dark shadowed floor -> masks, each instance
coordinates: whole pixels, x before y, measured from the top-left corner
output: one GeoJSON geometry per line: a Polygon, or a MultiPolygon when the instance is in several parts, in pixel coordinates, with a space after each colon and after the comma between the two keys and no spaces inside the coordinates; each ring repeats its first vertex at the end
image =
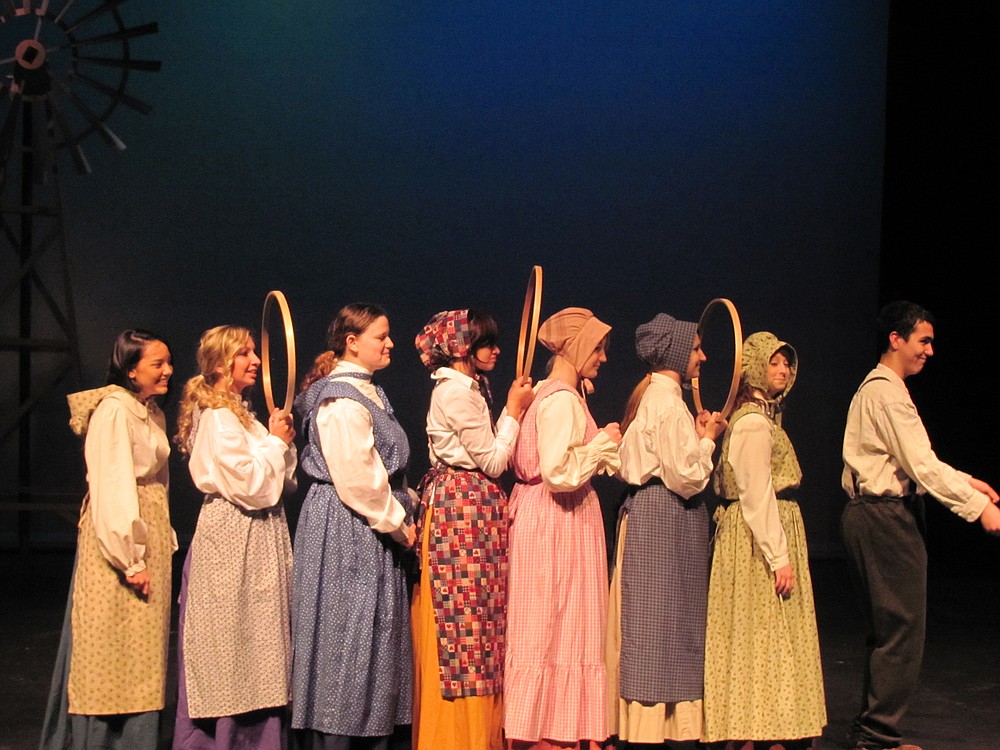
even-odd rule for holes
{"type": "MultiPolygon", "coordinates": [[[[907,740],[922,745],[925,750],[998,750],[1000,746],[1000,583],[996,576],[979,580],[932,578],[930,586],[930,609],[928,642],[920,687],[914,697],[906,723],[907,740]]],[[[72,563],[71,553],[39,552],[27,556],[5,551],[0,558],[0,750],[36,750],[66,598],[72,563]]],[[[844,562],[826,559],[812,564],[820,630],[830,723],[819,746],[823,750],[845,749],[848,720],[857,703],[863,632],[844,562]]],[[[163,747],[169,747],[172,731],[174,700],[170,698],[164,718],[163,747]]],[[[402,736],[398,747],[407,746],[402,736]]]]}

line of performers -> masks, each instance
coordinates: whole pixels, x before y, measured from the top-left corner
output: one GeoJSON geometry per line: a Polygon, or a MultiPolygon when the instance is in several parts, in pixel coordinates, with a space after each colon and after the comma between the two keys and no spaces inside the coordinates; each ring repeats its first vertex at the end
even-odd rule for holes
{"type": "MultiPolygon", "coordinates": [[[[585,399],[606,357],[610,327],[585,308],[566,308],[542,323],[538,340],[553,353],[545,380],[516,379],[496,420],[487,375],[498,361],[498,328],[489,316],[469,309],[440,312],[416,335],[415,346],[434,383],[426,424],[431,468],[415,492],[405,481],[411,446],[374,374],[389,365],[393,347],[388,316],[377,304],[351,304],[339,312],[295,403],[306,439],[298,457],[292,415],[277,409],[263,425],[243,400],[261,365],[248,329],[223,325],[204,333],[196,356],[200,372],[183,389],[175,441],[204,500],[183,570],[178,635],[178,699],[173,748],[389,749],[396,726],[410,724],[416,750],[488,750],[534,748],[604,748],[610,743],[694,747],[698,742],[733,748],[809,748],[826,723],[824,691],[804,528],[796,497],[802,472],[780,420],[799,367],[795,349],[767,331],[745,341],[739,397],[728,423],[717,413],[690,414],[681,393],[705,360],[696,324],[661,314],[636,329],[635,349],[648,370],[629,401],[623,421],[598,428],[585,399]],[[614,473],[629,484],[619,519],[610,595],[603,519],[591,478],[614,473]],[[281,496],[296,487],[296,468],[309,484],[296,531],[294,560],[281,496]],[[713,546],[702,492],[710,481],[720,499],[713,546]],[[496,480],[510,466],[517,480],[509,499],[496,480]]],[[[105,388],[71,395],[72,428],[84,437],[89,490],[81,512],[77,558],[41,748],[156,748],[166,688],[172,553],[177,547],[166,504],[169,439],[157,398],[167,393],[172,368],[168,344],[151,333],[130,329],[117,338],[105,388]]],[[[880,666],[872,661],[866,674],[866,704],[855,724],[858,748],[898,746],[887,689],[869,690],[880,666]]],[[[852,506],[875,494],[848,461],[852,506]]],[[[902,386],[902,377],[882,365],[873,393],[902,386]]],[[[857,555],[876,555],[867,541],[853,535],[857,555]]],[[[955,511],[972,517],[978,496],[955,511]]]]}

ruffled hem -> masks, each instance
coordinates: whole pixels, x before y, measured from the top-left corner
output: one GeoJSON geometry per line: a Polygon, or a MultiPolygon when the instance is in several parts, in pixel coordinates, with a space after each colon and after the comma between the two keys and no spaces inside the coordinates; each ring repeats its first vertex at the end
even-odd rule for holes
{"type": "Polygon", "coordinates": [[[509,666],[505,674],[505,732],[508,740],[536,742],[544,738],[560,742],[574,742],[580,740],[593,740],[602,741],[608,737],[605,709],[606,699],[606,670],[602,664],[582,665],[535,665],[509,666]]]}

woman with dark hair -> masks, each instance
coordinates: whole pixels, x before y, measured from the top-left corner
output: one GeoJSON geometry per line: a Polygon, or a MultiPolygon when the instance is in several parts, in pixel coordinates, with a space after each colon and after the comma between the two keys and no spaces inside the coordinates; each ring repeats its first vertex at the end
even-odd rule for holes
{"type": "Polygon", "coordinates": [[[416,673],[413,730],[414,750],[502,750],[502,687],[506,609],[508,498],[495,479],[507,468],[518,433],[520,416],[533,398],[530,378],[519,378],[509,389],[505,408],[495,426],[490,412],[491,396],[486,374],[494,369],[499,351],[494,319],[478,311],[458,310],[437,313],[416,337],[415,345],[435,384],[426,421],[431,467],[424,479],[418,535],[420,542],[421,572],[412,605],[416,673]]]}
{"type": "Polygon", "coordinates": [[[415,539],[412,497],[405,481],[410,446],[383,390],[371,382],[373,373],[389,365],[393,346],[386,312],[375,304],[349,304],[341,310],[327,331],[328,350],[318,357],[295,403],[308,437],[300,464],[311,483],[297,524],[293,573],[293,728],[300,729],[303,746],[331,750],[387,748],[395,726],[411,722],[413,664],[406,578],[405,573],[415,539]]]}
{"type": "Polygon", "coordinates": [[[782,427],[781,411],[799,371],[796,350],[769,332],[751,334],[744,342],[740,391],[712,483],[722,503],[716,513],[717,528],[712,564],[706,637],[704,741],[729,741],[728,747],[770,748],[777,745],[788,750],[811,747],[826,723],[823,681],[805,534],[800,510],[795,499],[802,475],[793,447],[782,427]]]}
{"type": "Polygon", "coordinates": [[[621,438],[617,422],[599,429],[589,411],[583,393],[604,362],[610,327],[584,308],[566,308],[544,321],[537,339],[553,353],[551,375],[536,386],[535,397],[524,415],[512,460],[518,479],[511,496],[509,598],[504,683],[505,730],[509,748],[574,748],[598,750],[607,738],[604,644],[607,597],[607,556],[601,507],[589,479],[600,473],[612,474],[619,468],[618,447],[621,438]]]}
{"type": "Polygon", "coordinates": [[[170,525],[167,497],[169,444],[163,414],[155,400],[167,393],[172,370],[169,348],[161,338],[143,330],[125,330],[116,339],[105,387],[70,395],[71,429],[85,439],[84,451],[89,491],[81,509],[75,570],[40,748],[155,748],[158,741],[160,710],[164,708],[171,594],[171,557],[177,540],[170,525]]]}
{"type": "Polygon", "coordinates": [[[703,692],[704,625],[707,602],[709,518],[700,493],[710,481],[715,439],[727,426],[720,414],[704,411],[695,419],[682,399],[682,387],[698,375],[705,358],[696,324],[661,313],[638,327],[635,334],[636,352],[650,372],[635,389],[624,416],[620,477],[630,485],[620,515],[616,557],[609,608],[609,711],[613,733],[631,746],[697,742],[702,730],[703,692]]]}
{"type": "Polygon", "coordinates": [[[173,746],[176,750],[208,750],[253,747],[262,750],[280,750],[287,746],[286,707],[289,699],[291,658],[290,611],[292,552],[281,494],[295,489],[296,449],[291,415],[277,408],[269,417],[267,429],[256,419],[242,396],[256,382],[260,361],[248,328],[220,325],[203,333],[197,353],[199,371],[185,386],[178,417],[177,448],[190,458],[188,466],[194,485],[205,495],[184,568],[180,597],[178,640],[179,694],[173,746]]]}

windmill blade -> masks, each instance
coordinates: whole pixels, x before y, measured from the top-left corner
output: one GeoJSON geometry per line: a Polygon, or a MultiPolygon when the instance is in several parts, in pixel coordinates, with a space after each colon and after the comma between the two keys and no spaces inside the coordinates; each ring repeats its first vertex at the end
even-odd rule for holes
{"type": "Polygon", "coordinates": [[[67,95],[81,113],[95,129],[98,134],[110,145],[120,151],[125,150],[126,146],[118,137],[88,106],[80,97],[67,86],[63,85],[62,92],[67,95]]]}
{"type": "Polygon", "coordinates": [[[130,96],[119,90],[105,84],[77,71],[74,70],[69,72],[69,76],[86,84],[92,88],[125,105],[143,114],[148,115],[152,110],[152,106],[145,102],[130,96]]]}
{"type": "Polygon", "coordinates": [[[78,141],[74,140],[72,132],[64,115],[59,107],[57,98],[53,96],[51,100],[53,118],[58,132],[61,137],[60,143],[67,147],[76,167],[78,174],[84,175],[91,174],[91,168],[84,152],[78,141]]]}
{"type": "Polygon", "coordinates": [[[62,9],[59,13],[54,19],[54,24],[59,25],[62,19],[65,14],[74,4],[76,0],[67,0],[66,4],[64,5],[62,9]]]}
{"type": "Polygon", "coordinates": [[[105,0],[105,2],[93,10],[78,19],[72,24],[65,29],[67,34],[71,34],[79,28],[108,13],[113,11],[119,6],[123,4],[126,0],[105,0]]]}
{"type": "Polygon", "coordinates": [[[93,37],[78,40],[74,40],[60,47],[60,49],[72,48],[104,43],[124,40],[157,33],[158,31],[158,25],[155,21],[144,25],[123,29],[93,37]]]}
{"type": "Polygon", "coordinates": [[[83,56],[78,56],[74,59],[78,62],[87,62],[107,67],[113,67],[140,71],[157,72],[161,69],[162,61],[153,60],[121,59],[83,56]]]}

